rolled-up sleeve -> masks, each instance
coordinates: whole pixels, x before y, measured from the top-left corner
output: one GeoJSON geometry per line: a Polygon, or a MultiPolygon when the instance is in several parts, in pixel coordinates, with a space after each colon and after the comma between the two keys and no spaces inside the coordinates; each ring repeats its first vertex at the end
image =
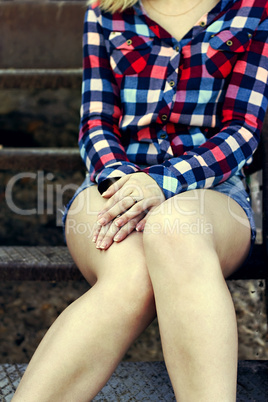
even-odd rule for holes
{"type": "Polygon", "coordinates": [[[119,90],[110,67],[107,51],[103,34],[103,30],[100,22],[101,16],[98,8],[94,8],[89,7],[85,15],[83,41],[83,76],[82,91],[81,122],[79,136],[79,145],[81,156],[85,163],[90,176],[90,180],[99,184],[107,178],[118,177],[140,170],[138,166],[130,162],[127,157],[125,150],[121,142],[121,136],[118,126],[121,115],[121,110],[119,94],[119,90]]]}

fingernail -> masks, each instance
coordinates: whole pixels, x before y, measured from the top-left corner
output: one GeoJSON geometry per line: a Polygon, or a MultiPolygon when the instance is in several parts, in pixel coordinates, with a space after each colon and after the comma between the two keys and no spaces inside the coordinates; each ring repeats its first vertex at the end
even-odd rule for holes
{"type": "Polygon", "coordinates": [[[96,248],[99,249],[101,245],[101,241],[100,241],[96,244],[96,248]]]}
{"type": "Polygon", "coordinates": [[[107,248],[107,244],[104,242],[105,243],[101,243],[100,248],[101,249],[106,249],[107,248]]]}
{"type": "Polygon", "coordinates": [[[97,222],[99,225],[105,225],[106,223],[106,219],[104,218],[99,219],[97,222]]]}
{"type": "Polygon", "coordinates": [[[120,219],[116,219],[115,221],[115,225],[119,227],[123,224],[123,221],[120,219]]]}
{"type": "Polygon", "coordinates": [[[118,234],[116,234],[114,238],[114,241],[120,241],[121,240],[121,236],[118,234]]]}
{"type": "Polygon", "coordinates": [[[96,243],[97,237],[98,236],[93,236],[92,241],[94,243],[96,243]]]}
{"type": "Polygon", "coordinates": [[[137,230],[135,231],[139,231],[138,232],[142,230],[142,227],[139,225],[137,225],[135,229],[137,230]]]}

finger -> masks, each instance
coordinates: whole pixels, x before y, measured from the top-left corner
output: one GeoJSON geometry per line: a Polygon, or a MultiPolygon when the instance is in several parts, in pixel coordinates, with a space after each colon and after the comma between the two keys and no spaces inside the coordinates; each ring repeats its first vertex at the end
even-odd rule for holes
{"type": "Polygon", "coordinates": [[[141,232],[143,231],[146,223],[146,218],[142,219],[142,220],[137,223],[139,224],[137,224],[135,229],[137,230],[135,231],[141,232]]]}
{"type": "Polygon", "coordinates": [[[112,245],[115,236],[119,230],[119,229],[113,222],[109,225],[107,225],[103,228],[107,229],[107,230],[102,232],[102,236],[100,239],[98,238],[97,248],[101,249],[102,250],[106,250],[112,245]],[[108,230],[107,228],[109,226],[108,230]]]}
{"type": "Polygon", "coordinates": [[[102,197],[107,198],[109,198],[117,192],[125,183],[129,178],[127,175],[125,176],[124,176],[111,185],[110,185],[106,191],[102,193],[102,197]]]}
{"type": "Polygon", "coordinates": [[[131,196],[129,196],[133,199],[134,205],[124,213],[121,212],[119,217],[115,219],[115,224],[119,227],[123,226],[137,216],[143,215],[144,216],[152,209],[154,204],[153,204],[151,199],[150,198],[144,199],[140,201],[137,201],[135,197],[131,196]]]}
{"type": "Polygon", "coordinates": [[[115,225],[119,227],[121,227],[125,225],[140,215],[145,213],[143,206],[141,202],[137,203],[134,199],[134,203],[131,208],[130,208],[126,211],[120,213],[118,217],[115,218],[115,225]]]}
{"type": "Polygon", "coordinates": [[[97,225],[97,221],[94,227],[92,238],[92,242],[95,243],[96,243],[97,240],[101,230],[102,226],[98,224],[97,225]]]}
{"type": "Polygon", "coordinates": [[[100,247],[103,241],[103,240],[105,237],[110,228],[111,224],[109,224],[105,226],[102,226],[99,232],[98,236],[96,240],[96,248],[98,249],[102,248],[100,247]]]}
{"type": "Polygon", "coordinates": [[[151,207],[153,208],[149,208],[151,209],[146,211],[148,212],[143,216],[143,220],[142,218],[137,224],[136,227],[136,231],[140,232],[144,231],[144,230],[149,214],[150,216],[157,207],[151,207]]]}
{"type": "Polygon", "coordinates": [[[140,232],[144,231],[145,226],[149,215],[153,213],[153,212],[156,208],[157,207],[153,207],[149,210],[146,211],[148,212],[144,215],[143,219],[142,219],[137,223],[136,227],[136,231],[140,232]]]}
{"type": "Polygon", "coordinates": [[[134,185],[130,183],[129,184],[126,182],[131,181],[130,178],[131,175],[126,175],[117,181],[117,182],[110,186],[108,190],[104,193],[106,198],[108,198],[105,208],[102,209],[98,215],[100,217],[102,216],[117,203],[127,197],[131,196],[136,200],[140,200],[144,198],[142,195],[143,193],[141,190],[140,186],[134,185]]]}
{"type": "Polygon", "coordinates": [[[116,242],[120,242],[125,239],[128,235],[136,229],[136,226],[140,220],[141,219],[144,217],[144,214],[142,214],[129,221],[127,224],[120,228],[120,229],[116,235],[115,235],[113,240],[116,242]]]}
{"type": "Polygon", "coordinates": [[[115,205],[125,197],[127,196],[126,193],[124,197],[120,196],[117,191],[117,193],[109,199],[107,201],[104,208],[98,213],[98,219],[100,219],[105,214],[115,205]]]}
{"type": "Polygon", "coordinates": [[[119,190],[107,200],[107,202],[105,206],[105,210],[107,211],[111,208],[117,203],[128,197],[132,194],[133,190],[133,189],[129,187],[125,187],[121,186],[123,187],[119,190]]]}
{"type": "MultiPolygon", "coordinates": [[[[136,204],[136,200],[133,197],[129,196],[124,198],[115,204],[114,204],[108,211],[106,206],[106,212],[103,213],[98,220],[97,223],[102,226],[105,225],[116,218],[119,215],[123,214],[131,208],[132,212],[133,213],[129,212],[129,214],[132,218],[140,213],[140,211],[139,210],[135,211],[132,207],[136,204]]],[[[128,222],[129,218],[125,221],[128,222]]]]}

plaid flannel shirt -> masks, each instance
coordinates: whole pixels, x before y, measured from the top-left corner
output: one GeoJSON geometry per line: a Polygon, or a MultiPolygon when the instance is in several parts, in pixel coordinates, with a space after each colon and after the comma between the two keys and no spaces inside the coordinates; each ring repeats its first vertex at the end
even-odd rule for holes
{"type": "Polygon", "coordinates": [[[239,173],[244,165],[250,162],[258,143],[267,105],[268,89],[267,83],[268,71],[268,0],[221,0],[210,12],[204,15],[179,42],[155,22],[150,19],[140,3],[122,13],[111,14],[100,10],[96,4],[88,8],[85,18],[83,47],[84,65],[79,143],[81,155],[87,167],[92,181],[99,184],[109,179],[140,171],[146,172],[158,183],[167,198],[186,190],[212,187],[239,173]]]}

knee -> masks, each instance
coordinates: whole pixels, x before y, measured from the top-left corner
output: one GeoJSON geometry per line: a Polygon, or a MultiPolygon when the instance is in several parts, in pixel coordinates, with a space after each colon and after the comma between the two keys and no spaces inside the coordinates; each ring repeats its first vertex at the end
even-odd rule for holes
{"type": "Polygon", "coordinates": [[[136,311],[137,314],[144,313],[148,310],[154,309],[154,294],[149,274],[146,266],[146,274],[130,275],[132,277],[122,283],[119,282],[118,291],[118,295],[122,294],[121,299],[125,305],[125,307],[131,311],[136,311]]]}
{"type": "Polygon", "coordinates": [[[103,293],[109,294],[115,308],[127,316],[131,316],[135,319],[140,319],[144,316],[152,315],[152,318],[155,314],[155,307],[154,294],[147,267],[137,263],[137,266],[132,260],[123,272],[114,272],[114,276],[107,275],[99,278],[94,286],[99,286],[104,289],[103,293]]]}
{"type": "Polygon", "coordinates": [[[217,256],[215,251],[213,235],[213,228],[208,218],[200,209],[196,202],[188,201],[184,203],[180,202],[179,209],[173,199],[158,208],[148,217],[144,231],[143,237],[145,254],[147,258],[148,270],[151,278],[156,278],[156,275],[164,276],[170,280],[175,278],[188,282],[190,278],[198,276],[212,264],[207,264],[209,259],[217,262],[217,256]]]}
{"type": "Polygon", "coordinates": [[[156,253],[162,249],[164,245],[174,244],[177,248],[179,247],[185,249],[188,243],[196,244],[200,243],[211,243],[213,240],[213,228],[212,221],[209,214],[202,208],[201,201],[188,199],[184,195],[183,197],[177,196],[168,200],[157,208],[150,214],[148,216],[144,230],[143,239],[145,248],[153,248],[156,253]]]}

